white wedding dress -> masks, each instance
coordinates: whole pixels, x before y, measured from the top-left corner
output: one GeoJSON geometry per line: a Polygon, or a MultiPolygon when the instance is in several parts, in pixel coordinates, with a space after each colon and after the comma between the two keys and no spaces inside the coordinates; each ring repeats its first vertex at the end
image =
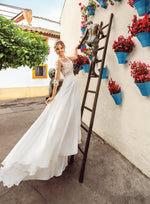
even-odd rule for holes
{"type": "Polygon", "coordinates": [[[66,62],[62,62],[63,66],[61,67],[61,71],[64,76],[64,81],[62,86],[60,90],[53,100],[49,103],[41,114],[38,118],[19,141],[14,147],[3,161],[2,164],[3,165],[0,169],[0,181],[2,181],[4,186],[10,187],[14,185],[19,185],[20,182],[24,180],[38,179],[41,180],[47,180],[54,176],[60,176],[68,164],[68,156],[76,154],[78,151],[78,143],[81,139],[81,130],[80,126],[81,122],[79,90],[76,78],[73,73],[73,65],[71,60],[66,62]]]}

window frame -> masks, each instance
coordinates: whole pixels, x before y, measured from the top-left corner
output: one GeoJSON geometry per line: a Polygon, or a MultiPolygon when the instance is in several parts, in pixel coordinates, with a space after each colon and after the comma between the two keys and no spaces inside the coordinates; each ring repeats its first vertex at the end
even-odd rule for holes
{"type": "MultiPolygon", "coordinates": [[[[36,67],[33,67],[32,70],[32,78],[35,79],[44,79],[48,78],[48,64],[41,64],[37,66],[46,66],[46,76],[36,76],[35,74],[36,72],[35,71],[36,67]]],[[[49,43],[49,38],[45,36],[42,36],[42,38],[45,38],[47,43],[48,45],[49,43]]]]}

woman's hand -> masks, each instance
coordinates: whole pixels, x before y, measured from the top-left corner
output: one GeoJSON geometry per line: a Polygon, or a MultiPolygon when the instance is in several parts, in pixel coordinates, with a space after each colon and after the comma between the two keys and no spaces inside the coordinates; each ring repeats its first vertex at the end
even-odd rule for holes
{"type": "Polygon", "coordinates": [[[46,104],[48,104],[54,99],[53,95],[52,97],[50,97],[46,100],[46,104]]]}
{"type": "Polygon", "coordinates": [[[79,49],[80,44],[79,46],[78,44],[75,48],[75,49],[79,49]]]}

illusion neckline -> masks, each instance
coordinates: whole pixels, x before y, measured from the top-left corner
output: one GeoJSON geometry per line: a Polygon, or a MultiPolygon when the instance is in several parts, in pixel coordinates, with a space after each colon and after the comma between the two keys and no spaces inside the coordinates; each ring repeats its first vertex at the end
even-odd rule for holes
{"type": "Polygon", "coordinates": [[[65,58],[69,59],[65,62],[60,58],[60,61],[63,63],[67,63],[71,61],[68,57],[65,58]]]}

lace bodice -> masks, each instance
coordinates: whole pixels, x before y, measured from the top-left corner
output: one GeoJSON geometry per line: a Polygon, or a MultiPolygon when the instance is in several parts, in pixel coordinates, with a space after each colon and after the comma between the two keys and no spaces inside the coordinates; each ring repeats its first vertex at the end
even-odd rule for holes
{"type": "Polygon", "coordinates": [[[62,65],[61,70],[61,71],[64,76],[65,77],[73,73],[73,65],[72,61],[68,59],[68,61],[66,62],[64,62],[61,60],[62,65]]]}
{"type": "MultiPolygon", "coordinates": [[[[65,78],[66,77],[69,75],[72,75],[73,73],[73,65],[72,61],[67,58],[69,60],[67,62],[63,62],[60,58],[60,61],[62,66],[61,66],[60,70],[65,78]]],[[[57,60],[56,65],[56,69],[55,76],[54,85],[55,87],[59,85],[59,77],[61,77],[57,75],[59,75],[58,72],[59,74],[58,68],[59,70],[58,62],[57,60]]]]}

